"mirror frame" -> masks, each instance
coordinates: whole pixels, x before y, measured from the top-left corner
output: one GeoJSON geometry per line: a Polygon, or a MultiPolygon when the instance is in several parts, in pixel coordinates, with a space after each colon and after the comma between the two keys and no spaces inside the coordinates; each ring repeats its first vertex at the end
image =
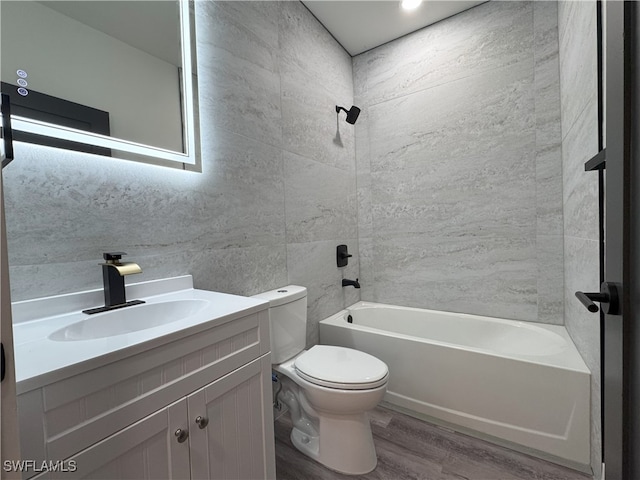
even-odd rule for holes
{"type": "Polygon", "coordinates": [[[120,156],[111,158],[129,160],[194,171],[200,171],[200,145],[197,92],[197,79],[194,0],[177,0],[179,9],[180,33],[182,60],[181,74],[182,126],[185,152],[178,152],[95,133],[78,130],[16,115],[11,116],[12,130],[105,148],[124,153],[120,156]]]}

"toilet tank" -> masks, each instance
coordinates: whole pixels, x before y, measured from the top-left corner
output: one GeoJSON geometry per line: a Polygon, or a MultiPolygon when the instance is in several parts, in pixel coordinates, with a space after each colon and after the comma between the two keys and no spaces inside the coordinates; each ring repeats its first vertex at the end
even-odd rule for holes
{"type": "Polygon", "coordinates": [[[305,287],[289,285],[284,287],[255,295],[252,297],[267,300],[271,303],[269,308],[270,324],[270,333],[272,364],[279,364],[291,358],[301,352],[306,346],[307,291],[305,287]]]}

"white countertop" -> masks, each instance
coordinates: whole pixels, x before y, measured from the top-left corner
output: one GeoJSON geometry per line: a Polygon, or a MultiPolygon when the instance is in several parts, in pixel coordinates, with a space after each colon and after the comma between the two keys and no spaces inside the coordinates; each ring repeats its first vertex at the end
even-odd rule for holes
{"type": "MultiPolygon", "coordinates": [[[[12,304],[14,321],[13,327],[17,389],[19,394],[42,386],[98,367],[230,321],[267,309],[270,305],[266,300],[194,289],[191,275],[170,279],[139,283],[127,287],[127,300],[141,299],[148,303],[153,303],[191,299],[209,300],[209,306],[185,319],[142,330],[97,339],[68,341],[56,341],[49,338],[52,333],[71,324],[91,318],[81,310],[103,305],[102,289],[18,302],[12,304]]],[[[133,306],[125,309],[137,308],[133,306]]]]}

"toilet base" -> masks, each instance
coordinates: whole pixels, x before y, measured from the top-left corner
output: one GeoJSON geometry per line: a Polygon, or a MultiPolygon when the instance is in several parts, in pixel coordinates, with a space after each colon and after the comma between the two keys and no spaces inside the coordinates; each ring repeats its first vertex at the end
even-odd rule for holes
{"type": "Polygon", "coordinates": [[[301,452],[315,460],[318,460],[319,454],[319,436],[314,436],[312,437],[294,427],[291,432],[290,438],[294,446],[301,452]]]}
{"type": "Polygon", "coordinates": [[[340,473],[356,475],[369,473],[376,468],[377,458],[371,430],[368,417],[364,414],[337,416],[330,416],[320,415],[319,420],[320,436],[311,436],[294,427],[291,433],[291,441],[298,450],[329,468],[340,473]]]}

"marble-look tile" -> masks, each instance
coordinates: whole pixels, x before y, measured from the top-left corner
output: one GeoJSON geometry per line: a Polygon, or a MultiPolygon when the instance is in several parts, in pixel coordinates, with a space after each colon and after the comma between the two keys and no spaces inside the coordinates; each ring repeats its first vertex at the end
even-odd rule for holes
{"type": "Polygon", "coordinates": [[[413,167],[424,168],[429,171],[433,162],[455,161],[458,157],[482,156],[502,151],[503,156],[520,154],[523,148],[533,152],[535,139],[535,127],[533,85],[533,58],[517,64],[449,83],[370,107],[369,126],[372,172],[385,171],[390,173],[402,168],[413,167]]]}
{"type": "Polygon", "coordinates": [[[225,50],[210,45],[201,47],[208,55],[199,55],[199,105],[202,116],[210,116],[209,121],[217,127],[278,147],[282,144],[281,107],[280,94],[281,82],[279,73],[266,69],[259,65],[237,57],[225,50]]]}
{"type": "Polygon", "coordinates": [[[562,235],[538,235],[536,242],[536,253],[538,273],[537,277],[538,321],[542,323],[564,325],[564,270],[563,266],[564,244],[562,235]]]}
{"type": "MultiPolygon", "coordinates": [[[[484,5],[511,17],[512,28],[506,36],[519,29],[528,53],[514,60],[496,55],[487,62],[495,61],[491,69],[470,70],[471,79],[440,68],[441,79],[414,87],[432,75],[430,51],[439,49],[436,41],[420,50],[423,63],[414,55],[395,56],[397,52],[409,49],[436,30],[429,28],[353,59],[356,96],[368,113],[356,132],[356,147],[362,280],[373,274],[375,287],[363,286],[362,298],[369,300],[554,323],[560,322],[563,298],[555,292],[545,300],[538,298],[538,283],[551,288],[562,285],[562,244],[536,251],[536,235],[562,235],[562,196],[559,97],[557,21],[555,5],[538,6],[534,16],[533,4],[484,5]],[[495,259],[469,260],[482,251],[497,255],[495,259]],[[487,264],[500,265],[491,273],[485,268],[487,264]],[[541,266],[548,265],[553,255],[555,269],[541,266]],[[493,299],[483,305],[480,296],[493,299]]],[[[454,18],[472,24],[482,13],[479,6],[454,18]]],[[[495,52],[503,51],[495,44],[495,52]]]]}
{"type": "Polygon", "coordinates": [[[100,259],[102,251],[123,250],[133,256],[168,253],[179,250],[190,250],[197,245],[207,248],[242,247],[251,245],[284,243],[284,183],[280,151],[248,139],[228,134],[216,136],[216,144],[207,153],[216,166],[204,174],[195,174],[199,177],[196,185],[194,173],[177,172],[171,181],[161,176],[157,170],[129,168],[138,174],[123,176],[121,170],[105,161],[94,160],[95,165],[103,163],[104,169],[76,169],[73,163],[58,163],[54,170],[42,164],[37,166],[30,163],[29,156],[8,176],[7,197],[10,243],[19,243],[21,247],[13,249],[12,265],[100,259]],[[51,229],[51,217],[59,217],[57,228],[51,229]],[[206,177],[206,186],[198,183],[206,177]],[[43,242],[50,243],[49,247],[43,249],[43,242]]]}
{"type": "MultiPolygon", "coordinates": [[[[280,3],[281,8],[279,26],[280,63],[282,70],[288,74],[295,70],[306,72],[310,78],[315,79],[313,83],[304,85],[305,89],[314,85],[320,86],[337,95],[336,100],[342,100],[344,96],[353,97],[352,58],[300,1],[285,1],[280,3]]],[[[348,109],[352,104],[343,105],[348,109]]],[[[344,101],[352,99],[347,97],[344,101]]]]}
{"type": "MultiPolygon", "coordinates": [[[[241,248],[231,248],[219,250],[204,249],[171,251],[159,254],[141,251],[128,256],[142,267],[143,273],[130,276],[125,279],[126,284],[188,274],[193,275],[194,285],[197,288],[241,295],[250,295],[282,286],[287,283],[286,260],[286,250],[284,245],[241,248]]],[[[92,260],[75,262],[43,263],[32,265],[17,265],[10,268],[12,288],[12,302],[45,296],[103,288],[102,275],[99,264],[102,260],[100,256],[92,260]],[[57,278],[54,283],[50,278],[57,278]]]]}
{"type": "Polygon", "coordinates": [[[596,1],[559,1],[558,6],[559,38],[560,46],[560,79],[562,87],[562,114],[563,136],[567,136],[568,130],[577,122],[579,117],[592,96],[597,96],[597,68],[596,1]]]}
{"type": "Polygon", "coordinates": [[[283,147],[288,151],[343,170],[354,171],[355,138],[354,127],[344,122],[344,113],[337,115],[335,109],[337,104],[349,109],[353,103],[353,87],[351,58],[300,2],[281,2],[281,15],[279,24],[282,120],[283,147]]]}
{"type": "Polygon", "coordinates": [[[599,292],[599,241],[573,237],[566,235],[564,239],[565,301],[565,325],[573,341],[592,374],[591,395],[591,464],[594,472],[599,472],[601,467],[601,423],[600,412],[601,398],[600,385],[601,380],[600,357],[600,318],[598,313],[589,313],[573,294],[577,291],[590,292],[599,292]]]}
{"type": "Polygon", "coordinates": [[[565,235],[595,240],[599,239],[598,226],[598,172],[585,172],[583,165],[596,154],[598,149],[597,110],[597,103],[593,97],[564,138],[562,151],[563,163],[564,231],[565,235]]]}
{"type": "Polygon", "coordinates": [[[353,59],[355,95],[366,97],[370,105],[462,78],[497,69],[532,57],[532,2],[488,2],[390,43],[357,56],[353,59]]]}
{"type": "MultiPolygon", "coordinates": [[[[355,158],[358,174],[365,174],[370,173],[370,146],[369,123],[369,118],[370,114],[368,108],[363,108],[354,127],[355,141],[355,158]]],[[[368,105],[366,98],[355,97],[354,101],[355,105],[364,106],[368,105]]]]}
{"type": "Polygon", "coordinates": [[[282,140],[280,98],[280,78],[278,58],[278,5],[271,2],[199,2],[197,8],[198,74],[199,103],[204,133],[209,124],[279,147],[282,140]]]}
{"type": "Polygon", "coordinates": [[[534,235],[536,226],[535,175],[531,152],[523,148],[512,157],[499,151],[485,156],[449,159],[445,162],[436,160],[429,169],[412,168],[394,172],[393,176],[381,172],[372,174],[372,218],[375,232],[392,234],[396,232],[416,233],[420,232],[430,235],[472,237],[487,235],[534,235]]]}
{"type": "Polygon", "coordinates": [[[357,238],[357,210],[355,190],[355,176],[350,173],[285,151],[284,158],[285,198],[287,243],[299,243],[340,238],[357,238]]]}
{"type": "MultiPolygon", "coordinates": [[[[366,110],[361,112],[355,127],[355,153],[357,194],[358,206],[358,232],[360,237],[370,237],[372,232],[371,193],[371,177],[370,154],[369,125],[368,119],[369,115],[368,111],[366,110]]],[[[356,99],[356,105],[362,105],[361,99],[356,99]]]]}
{"type": "Polygon", "coordinates": [[[350,91],[341,94],[326,89],[331,87],[321,83],[318,78],[300,68],[282,72],[281,93],[283,149],[345,171],[355,171],[354,163],[355,141],[354,127],[344,121],[344,112],[340,116],[335,113],[335,105],[346,105],[349,109],[353,101],[350,91]]]}
{"type": "Polygon", "coordinates": [[[535,187],[533,95],[531,68],[530,64],[504,68],[499,73],[493,72],[458,81],[375,106],[370,113],[371,152],[372,214],[374,231],[392,233],[400,231],[414,234],[420,232],[432,235],[473,236],[501,233],[508,235],[535,234],[535,187]],[[460,101],[454,105],[448,100],[453,96],[460,101]],[[425,110],[434,113],[425,118],[422,114],[425,110]]]}
{"type": "Polygon", "coordinates": [[[537,63],[545,63],[550,59],[554,59],[557,68],[557,61],[559,48],[558,15],[558,2],[554,1],[537,2],[533,0],[532,4],[533,12],[534,46],[534,55],[537,63]]]}
{"type": "Polygon", "coordinates": [[[227,1],[196,2],[196,31],[198,46],[204,52],[197,60],[206,60],[213,49],[225,50],[234,57],[256,65],[268,71],[277,73],[279,69],[278,48],[278,25],[280,13],[280,7],[277,2],[227,1]]]}
{"type": "Polygon", "coordinates": [[[592,369],[600,365],[600,359],[599,314],[590,313],[573,294],[577,291],[590,292],[599,292],[599,242],[595,240],[583,239],[565,235],[564,240],[565,300],[565,320],[566,326],[575,344],[589,368],[592,369]]]}
{"type": "Polygon", "coordinates": [[[376,292],[376,301],[385,303],[522,320],[533,321],[537,320],[537,274],[535,250],[535,240],[528,236],[469,236],[445,237],[421,234],[386,234],[375,238],[374,252],[376,292]]]}
{"type": "Polygon", "coordinates": [[[360,269],[359,276],[361,287],[361,300],[368,301],[375,301],[376,297],[376,283],[374,249],[374,240],[370,237],[364,237],[360,236],[358,240],[359,248],[358,254],[359,256],[359,265],[360,269]]]}
{"type": "Polygon", "coordinates": [[[207,152],[211,165],[207,177],[207,188],[202,206],[191,213],[194,224],[203,224],[206,229],[206,236],[198,240],[199,245],[212,248],[242,247],[285,243],[285,187],[283,161],[281,150],[241,136],[220,132],[215,139],[215,144],[208,146],[207,152]]]}
{"type": "Polygon", "coordinates": [[[561,114],[560,99],[558,25],[557,2],[534,2],[534,69],[536,97],[536,122],[537,128],[545,133],[544,137],[539,138],[538,142],[543,146],[559,143],[563,137],[560,126],[561,114]],[[552,124],[545,130],[541,129],[547,124],[552,124]]]}
{"type": "Polygon", "coordinates": [[[537,219],[537,235],[562,235],[563,231],[562,166],[561,148],[562,136],[560,102],[558,23],[557,2],[533,2],[534,24],[534,53],[535,61],[534,74],[536,130],[536,197],[537,219]]]}
{"type": "Polygon", "coordinates": [[[372,208],[372,197],[371,178],[370,174],[359,174],[357,176],[357,204],[358,208],[357,212],[358,228],[358,236],[371,237],[373,225],[372,208]]]}
{"type": "Polygon", "coordinates": [[[9,268],[11,288],[11,298],[13,302],[85,290],[98,289],[103,287],[101,267],[97,266],[101,260],[101,256],[93,260],[88,260],[76,262],[50,263],[41,263],[36,260],[30,265],[11,264],[9,268]],[[53,277],[57,281],[52,281],[53,277]]]}
{"type": "MultiPolygon", "coordinates": [[[[354,257],[350,259],[348,266],[340,269],[342,272],[342,279],[358,280],[361,285],[361,289],[357,289],[354,287],[343,287],[343,308],[348,307],[362,300],[362,284],[360,283],[361,279],[359,274],[360,268],[359,258],[354,257]]],[[[354,239],[352,245],[356,246],[358,245],[354,239]]]]}
{"type": "Polygon", "coordinates": [[[171,180],[159,168],[94,156],[89,159],[91,168],[87,168],[87,156],[77,152],[66,152],[25,144],[16,144],[16,162],[3,172],[5,195],[9,252],[11,265],[32,265],[44,263],[59,263],[101,259],[102,252],[134,245],[142,246],[161,251],[188,247],[199,234],[199,226],[190,226],[190,211],[192,206],[201,204],[203,196],[200,186],[200,178],[190,173],[176,170],[171,180]],[[175,231],[168,223],[178,226],[175,231]]]}
{"type": "MultiPolygon", "coordinates": [[[[249,139],[222,132],[216,136],[216,144],[207,149],[208,160],[215,165],[196,177],[202,182],[187,188],[176,179],[184,172],[178,172],[173,182],[164,180],[155,184],[145,182],[142,176],[123,177],[117,169],[111,173],[99,170],[76,174],[74,180],[65,179],[66,188],[77,182],[78,200],[84,200],[79,206],[63,199],[67,209],[66,216],[78,219],[66,229],[49,233],[49,235],[63,235],[73,240],[60,243],[59,248],[67,251],[59,254],[57,262],[66,255],[78,258],[72,243],[91,245],[92,258],[100,258],[100,252],[114,249],[127,251],[130,256],[161,254],[182,249],[239,247],[284,243],[284,183],[280,151],[249,139]],[[87,204],[97,207],[87,210],[87,204]]],[[[25,181],[32,186],[33,175],[25,181]]]]}
{"type": "Polygon", "coordinates": [[[295,243],[287,244],[288,283],[307,287],[308,292],[307,303],[307,347],[318,344],[318,322],[339,311],[358,300],[359,292],[346,292],[347,287],[341,287],[342,278],[356,279],[358,270],[357,258],[351,258],[348,266],[342,269],[337,268],[336,261],[336,245],[343,244],[356,246],[358,241],[354,238],[349,239],[344,237],[339,239],[305,243],[295,243]]]}
{"type": "Polygon", "coordinates": [[[536,229],[538,235],[562,235],[564,227],[563,192],[562,149],[560,143],[546,147],[537,146],[535,158],[536,192],[536,229]]]}
{"type": "Polygon", "coordinates": [[[198,250],[190,253],[188,260],[190,266],[189,273],[193,274],[195,287],[203,289],[248,296],[278,288],[287,284],[286,253],[285,244],[272,246],[259,246],[243,248],[232,248],[213,250],[198,250]]]}

